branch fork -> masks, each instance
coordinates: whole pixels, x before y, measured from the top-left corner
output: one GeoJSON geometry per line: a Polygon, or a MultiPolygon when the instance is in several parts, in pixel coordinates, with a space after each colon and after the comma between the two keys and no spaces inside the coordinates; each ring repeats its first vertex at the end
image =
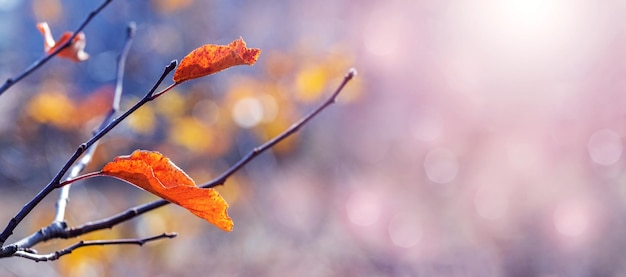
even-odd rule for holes
{"type": "MultiPolygon", "coordinates": [[[[175,59],[165,67],[163,72],[150,90],[128,110],[114,118],[119,111],[125,63],[136,28],[134,23],[130,23],[127,30],[126,39],[118,59],[116,86],[111,108],[90,139],[78,146],[74,153],[46,186],[29,201],[9,222],[0,234],[0,258],[13,257],[20,257],[36,261],[53,261],[82,247],[95,246],[132,244],[140,246],[152,241],[176,237],[177,233],[166,233],[146,238],[82,241],[76,243],[66,248],[47,254],[38,254],[33,247],[42,242],[54,239],[69,239],[98,230],[107,229],[170,203],[165,200],[159,200],[133,207],[115,215],[76,227],[69,227],[65,220],[65,216],[71,184],[82,179],[98,175],[98,172],[80,175],[82,171],[90,162],[99,141],[115,127],[138,109],[147,103],[154,100],[186,80],[174,77],[174,83],[157,92],[157,90],[163,81],[179,64],[175,59]],[[8,245],[4,244],[13,234],[14,230],[41,201],[57,188],[61,191],[55,205],[56,211],[53,221],[47,226],[28,236],[8,245]]],[[[356,76],[356,69],[350,69],[334,92],[313,110],[279,135],[253,149],[246,155],[215,179],[200,185],[201,188],[211,188],[225,183],[227,179],[261,154],[293,134],[335,102],[338,95],[347,83],[356,76]]],[[[113,0],[106,0],[99,7],[92,11],[82,24],[74,31],[72,37],[54,51],[35,62],[21,74],[7,80],[0,88],[0,95],[13,85],[33,72],[70,45],[74,39],[96,15],[113,0]]],[[[245,44],[241,39],[232,43],[238,43],[235,48],[245,50],[243,57],[248,59],[252,54],[255,60],[261,50],[245,48],[245,44]]],[[[248,60],[244,60],[243,64],[250,64],[248,60]]],[[[204,70],[200,75],[206,75],[204,70]]]]}

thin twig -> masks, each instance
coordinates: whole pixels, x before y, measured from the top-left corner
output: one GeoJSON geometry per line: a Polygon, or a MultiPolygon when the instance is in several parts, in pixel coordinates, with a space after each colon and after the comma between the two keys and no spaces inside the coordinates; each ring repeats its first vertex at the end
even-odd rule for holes
{"type": "MultiPolygon", "coordinates": [[[[169,204],[170,203],[162,199],[134,207],[116,215],[100,220],[94,222],[90,222],[78,227],[68,229],[66,225],[59,225],[58,228],[43,229],[36,233],[37,242],[45,241],[56,238],[71,238],[95,231],[105,229],[111,228],[118,224],[126,221],[152,210],[169,204]]],[[[335,102],[338,95],[346,84],[356,75],[356,70],[350,69],[339,86],[334,93],[310,113],[281,134],[261,146],[257,147],[232,167],[219,177],[200,186],[207,188],[223,184],[226,179],[257,156],[267,150],[294,133],[329,106],[335,102]]],[[[5,257],[15,255],[19,252],[19,256],[36,260],[45,260],[35,254],[25,251],[17,251],[20,249],[30,248],[28,242],[20,242],[0,248],[0,257],[5,257]]],[[[158,93],[154,94],[151,92],[147,94],[147,98],[157,97],[163,93],[158,93]]]]}
{"type": "Polygon", "coordinates": [[[59,53],[64,49],[68,47],[72,44],[74,39],[100,11],[104,9],[112,0],[106,0],[102,4],[90,13],[80,26],[75,30],[70,38],[60,47],[51,53],[37,60],[32,64],[22,73],[14,77],[7,79],[5,83],[0,87],[0,96],[13,85],[33,72],[55,56],[59,53]]]}
{"type": "MultiPolygon", "coordinates": [[[[130,47],[136,31],[136,24],[132,22],[128,25],[124,43],[121,51],[118,57],[117,71],[116,76],[116,83],[113,100],[112,99],[111,108],[107,115],[103,120],[99,127],[94,131],[97,133],[109,124],[119,109],[123,87],[124,68],[130,47]]],[[[59,197],[55,206],[56,210],[55,217],[53,222],[63,222],[65,219],[65,213],[66,207],[69,201],[69,193],[71,185],[61,187],[59,197]]],[[[97,142],[92,145],[78,162],[72,167],[66,180],[77,177],[91,161],[93,154],[97,148],[97,142]]]]}
{"type": "Polygon", "coordinates": [[[127,28],[127,32],[126,37],[122,50],[119,55],[118,59],[115,90],[111,113],[119,111],[121,99],[123,88],[123,84],[125,69],[125,65],[132,41],[135,35],[136,30],[136,26],[135,22],[130,22],[127,28]]]}
{"type": "MultiPolygon", "coordinates": [[[[65,218],[65,213],[66,207],[69,201],[69,191],[71,186],[68,185],[61,188],[57,201],[55,205],[56,209],[55,216],[53,222],[63,222],[65,218]]],[[[91,147],[87,150],[80,160],[72,167],[69,173],[67,179],[74,178],[79,175],[90,162],[97,147],[97,143],[91,147]]]]}
{"type": "Polygon", "coordinates": [[[79,248],[91,246],[120,245],[125,245],[130,244],[142,246],[146,243],[157,240],[168,238],[174,238],[178,235],[175,233],[167,234],[169,233],[163,233],[163,234],[147,238],[141,239],[127,239],[105,240],[80,241],[64,249],[47,254],[37,254],[33,252],[26,249],[16,251],[13,256],[15,256],[30,259],[38,262],[41,261],[51,261],[56,260],[63,256],[71,253],[75,250],[79,248]]]}
{"type": "MultiPolygon", "coordinates": [[[[217,178],[200,186],[204,188],[209,188],[221,185],[233,174],[260,154],[271,148],[278,143],[291,135],[297,131],[308,122],[315,117],[329,106],[335,102],[338,95],[349,81],[356,76],[356,70],[352,67],[345,76],[342,82],[337,88],[334,93],[310,113],[285,131],[264,144],[255,148],[248,154],[238,162],[217,178]]],[[[79,236],[91,232],[104,229],[108,229],[118,224],[160,207],[165,206],[171,202],[163,200],[158,200],[131,208],[120,213],[107,218],[92,222],[87,223],[81,226],[67,230],[65,238],[69,238],[79,236]]]]}
{"type": "MultiPolygon", "coordinates": [[[[62,168],[50,182],[32,199],[19,211],[17,215],[10,220],[7,226],[0,235],[0,245],[4,245],[4,242],[11,236],[13,231],[18,225],[34,208],[42,200],[51,192],[59,186],[61,179],[69,169],[88,148],[94,144],[136,110],[148,102],[154,99],[154,93],[167,75],[176,68],[177,63],[176,59],[167,66],[159,79],[148,93],[130,109],[109,123],[106,127],[101,130],[86,142],[80,145],[72,156],[68,160],[62,168]]],[[[4,251],[0,251],[0,253],[4,253],[4,251]]]]}
{"type": "Polygon", "coordinates": [[[336,103],[336,98],[343,88],[352,78],[356,76],[356,69],[351,68],[345,76],[343,80],[334,93],[316,108],[285,131],[262,145],[255,148],[244,157],[217,178],[200,186],[204,188],[209,188],[221,185],[233,174],[252,160],[257,156],[269,149],[289,136],[296,132],[309,121],[331,104],[336,103]]]}

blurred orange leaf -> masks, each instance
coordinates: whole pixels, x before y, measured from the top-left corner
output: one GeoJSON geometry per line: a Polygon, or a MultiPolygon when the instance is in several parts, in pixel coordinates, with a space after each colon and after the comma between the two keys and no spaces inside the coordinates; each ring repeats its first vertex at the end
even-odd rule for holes
{"type": "Polygon", "coordinates": [[[225,231],[232,231],[233,223],[227,213],[228,204],[215,189],[198,188],[191,178],[166,157],[157,152],[141,150],[136,150],[129,156],[120,156],[105,165],[101,172],[104,175],[115,177],[137,186],[166,200],[181,206],[225,231]]]}
{"type": "Polygon", "coordinates": [[[195,49],[181,60],[180,64],[176,70],[173,77],[174,82],[179,83],[192,79],[212,74],[226,69],[233,66],[240,65],[253,65],[257,60],[262,50],[255,48],[247,48],[245,43],[241,37],[226,46],[220,45],[207,44],[195,49]]]}
{"type": "MultiPolygon", "coordinates": [[[[87,60],[89,56],[84,50],[86,43],[86,38],[84,33],[80,31],[74,38],[71,44],[56,55],[60,57],[72,60],[72,61],[79,62],[87,60]]],[[[42,34],[44,38],[44,49],[47,54],[49,54],[55,51],[69,40],[73,34],[72,32],[64,32],[60,38],[55,42],[47,22],[42,22],[37,24],[37,28],[42,34]]]]}

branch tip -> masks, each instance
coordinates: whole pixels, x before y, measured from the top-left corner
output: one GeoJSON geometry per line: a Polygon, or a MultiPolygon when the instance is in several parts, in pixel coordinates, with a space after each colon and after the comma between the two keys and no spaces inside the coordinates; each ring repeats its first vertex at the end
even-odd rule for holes
{"type": "Polygon", "coordinates": [[[166,70],[170,71],[174,69],[178,64],[178,60],[175,59],[170,62],[170,64],[165,68],[167,68],[166,70]]]}
{"type": "Polygon", "coordinates": [[[136,23],[133,21],[132,21],[128,24],[127,31],[127,36],[130,37],[134,37],[134,36],[136,32],[136,23]]]}
{"type": "Polygon", "coordinates": [[[356,68],[352,67],[353,68],[350,68],[345,76],[345,78],[349,80],[357,76],[357,72],[356,68]]]}

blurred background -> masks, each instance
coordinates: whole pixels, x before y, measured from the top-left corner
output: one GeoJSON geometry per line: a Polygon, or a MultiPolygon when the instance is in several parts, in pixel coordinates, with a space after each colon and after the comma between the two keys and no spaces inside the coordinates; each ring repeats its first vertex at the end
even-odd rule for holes
{"type": "MultiPolygon", "coordinates": [[[[256,66],[235,68],[184,84],[138,111],[102,141],[87,171],[96,171],[113,158],[140,149],[161,151],[199,183],[209,181],[259,144],[281,132],[330,94],[350,67],[356,67],[360,75],[348,85],[338,101],[296,135],[255,160],[218,188],[230,205],[229,213],[236,224],[232,233],[225,233],[177,206],[170,205],[109,229],[68,241],[59,240],[39,245],[40,254],[57,250],[81,239],[136,238],[176,231],[180,236],[143,245],[82,248],[54,262],[38,263],[19,258],[0,259],[1,276],[567,276],[620,276],[626,274],[622,257],[626,255],[626,177],[623,150],[626,121],[624,88],[626,69],[626,1],[553,0],[341,1],[152,0],[148,1],[113,1],[84,29],[90,60],[80,63],[56,58],[0,96],[0,222],[6,222],[51,179],[80,143],[87,140],[108,108],[113,88],[117,56],[123,44],[126,27],[131,20],[139,26],[126,66],[123,107],[128,108],[147,92],[169,62],[206,43],[226,44],[242,36],[249,46],[264,50],[256,66]]],[[[43,55],[43,41],[35,23],[47,20],[56,39],[65,30],[74,30],[101,1],[57,0],[0,0],[0,81],[16,75],[43,55]]],[[[155,199],[152,195],[114,179],[94,178],[73,185],[66,221],[76,227],[155,199]]],[[[56,192],[40,204],[17,229],[10,242],[31,234],[52,222],[56,192]]]]}

